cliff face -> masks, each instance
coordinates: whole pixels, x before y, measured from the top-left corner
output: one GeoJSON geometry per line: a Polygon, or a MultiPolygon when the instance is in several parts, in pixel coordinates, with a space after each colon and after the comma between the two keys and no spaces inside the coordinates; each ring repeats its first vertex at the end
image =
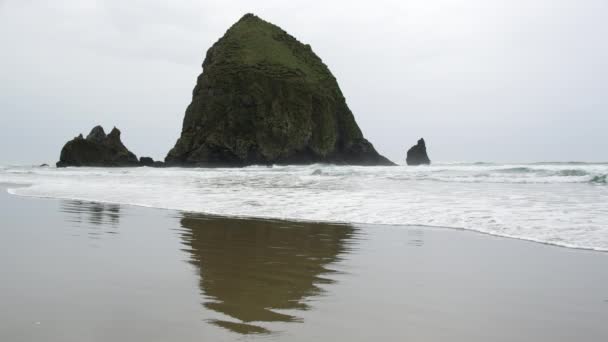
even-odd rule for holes
{"type": "Polygon", "coordinates": [[[120,131],[115,127],[107,136],[101,126],[95,126],[85,140],[82,134],[65,144],[61,151],[60,160],[57,164],[57,167],[75,166],[137,166],[139,163],[136,156],[125,147],[121,141],[120,136],[120,131]]]}
{"type": "Polygon", "coordinates": [[[175,146],[167,155],[166,162],[173,165],[230,166],[276,163],[309,163],[322,162],[364,165],[393,165],[390,161],[376,152],[372,144],[365,139],[345,101],[336,80],[326,66],[308,45],[304,45],[278,27],[248,13],[231,27],[208,51],[203,64],[203,73],[198,77],[191,104],[187,108],[180,137],[175,146]]]}

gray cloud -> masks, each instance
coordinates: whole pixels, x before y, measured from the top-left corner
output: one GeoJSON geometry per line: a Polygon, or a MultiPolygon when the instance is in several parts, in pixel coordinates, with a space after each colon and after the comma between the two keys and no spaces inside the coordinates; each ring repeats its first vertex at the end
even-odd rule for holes
{"type": "Polygon", "coordinates": [[[58,0],[54,1],[0,0],[0,127],[0,163],[32,163],[56,161],[62,143],[81,132],[86,133],[96,123],[122,128],[125,142],[136,154],[162,158],[178,137],[183,116],[206,50],[243,14],[251,11],[287,30],[303,42],[309,43],[335,74],[362,129],[379,150],[398,162],[403,160],[406,149],[421,135],[427,139],[432,160],[451,161],[459,160],[478,161],[607,160],[608,97],[604,94],[608,84],[608,45],[604,42],[608,29],[608,3],[603,0],[525,0],[503,1],[498,0],[322,1],[226,1],[222,2],[141,0],[129,1],[58,0]]]}

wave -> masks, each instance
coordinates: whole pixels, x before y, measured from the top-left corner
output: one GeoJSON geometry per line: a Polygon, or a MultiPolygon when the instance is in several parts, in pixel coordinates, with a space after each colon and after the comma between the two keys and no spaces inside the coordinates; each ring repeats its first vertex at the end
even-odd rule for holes
{"type": "Polygon", "coordinates": [[[434,165],[426,168],[337,166],[316,164],[308,166],[251,167],[237,169],[125,168],[11,168],[0,171],[0,183],[32,184],[25,188],[11,188],[12,193],[25,196],[48,197],[126,204],[227,216],[253,217],[330,222],[451,227],[571,247],[608,250],[608,173],[608,165],[586,165],[578,167],[562,165],[434,165]]]}
{"type": "Polygon", "coordinates": [[[590,174],[586,171],[577,169],[568,169],[566,170],[561,170],[557,172],[558,175],[567,177],[572,176],[586,176],[590,174]]]}
{"type": "Polygon", "coordinates": [[[602,175],[594,176],[590,181],[590,183],[597,184],[607,184],[608,180],[607,181],[608,175],[608,174],[606,174],[602,175]]]}
{"type": "Polygon", "coordinates": [[[574,165],[578,166],[591,165],[608,165],[608,162],[583,162],[571,161],[569,162],[538,162],[530,163],[530,165],[558,165],[556,166],[562,165],[566,166],[567,165],[574,165]]]}
{"type": "MultiPolygon", "coordinates": [[[[582,183],[605,184],[605,178],[606,174],[601,171],[578,169],[552,169],[521,167],[516,167],[506,168],[503,167],[499,168],[491,168],[476,170],[466,170],[442,169],[430,170],[426,172],[407,172],[394,174],[386,176],[393,180],[406,181],[416,180],[425,181],[434,181],[452,183],[492,183],[515,184],[546,184],[569,183],[582,183]]],[[[332,174],[323,173],[323,175],[329,176],[332,174]]]]}
{"type": "Polygon", "coordinates": [[[536,170],[526,167],[514,167],[512,168],[506,168],[498,169],[494,170],[497,172],[508,173],[523,173],[532,172],[536,171],[536,170]]]}

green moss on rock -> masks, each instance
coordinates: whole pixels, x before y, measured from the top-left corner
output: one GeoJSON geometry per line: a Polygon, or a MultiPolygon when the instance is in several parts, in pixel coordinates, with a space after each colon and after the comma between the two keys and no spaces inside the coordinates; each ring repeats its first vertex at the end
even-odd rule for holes
{"type": "Polygon", "coordinates": [[[198,78],[191,103],[186,110],[181,136],[166,158],[167,163],[181,165],[238,165],[281,163],[307,163],[322,162],[367,165],[390,165],[390,161],[377,153],[371,144],[365,139],[344,99],[337,82],[327,67],[308,45],[304,45],[278,27],[251,14],[247,14],[231,27],[208,51],[203,64],[203,72],[198,78]]]}

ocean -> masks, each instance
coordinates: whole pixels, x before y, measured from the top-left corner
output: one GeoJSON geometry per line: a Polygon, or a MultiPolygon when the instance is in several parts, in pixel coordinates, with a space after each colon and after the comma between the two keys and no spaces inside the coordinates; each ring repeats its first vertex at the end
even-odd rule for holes
{"type": "Polygon", "coordinates": [[[152,207],[232,217],[265,218],[305,221],[382,225],[417,225],[461,229],[567,247],[608,251],[608,163],[542,163],[520,164],[466,163],[440,163],[430,166],[363,167],[326,165],[290,166],[256,166],[240,168],[72,168],[0,166],[0,183],[26,184],[30,186],[8,188],[12,195],[59,198],[152,207]]]}

